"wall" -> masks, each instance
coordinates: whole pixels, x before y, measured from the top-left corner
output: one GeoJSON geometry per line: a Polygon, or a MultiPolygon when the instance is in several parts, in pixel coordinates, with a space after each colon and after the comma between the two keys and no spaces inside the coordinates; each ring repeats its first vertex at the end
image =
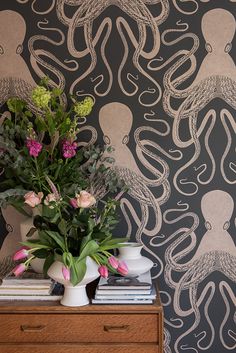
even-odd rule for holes
{"type": "MultiPolygon", "coordinates": [[[[236,346],[235,317],[235,270],[236,260],[235,237],[235,185],[236,181],[235,142],[236,122],[235,118],[236,74],[234,55],[236,48],[235,26],[236,0],[213,1],[206,0],[47,0],[7,0],[0,3],[0,100],[2,104],[13,93],[23,97],[47,74],[51,78],[51,83],[79,96],[90,94],[96,101],[94,112],[82,125],[95,127],[91,134],[99,141],[115,146],[116,165],[130,187],[129,193],[120,195],[121,207],[121,222],[118,234],[128,235],[144,244],[145,252],[154,262],[153,277],[158,280],[162,300],[165,307],[165,353],[196,352],[220,353],[233,352],[236,346]]],[[[5,213],[2,223],[2,257],[16,241],[18,221],[5,213]]]]}

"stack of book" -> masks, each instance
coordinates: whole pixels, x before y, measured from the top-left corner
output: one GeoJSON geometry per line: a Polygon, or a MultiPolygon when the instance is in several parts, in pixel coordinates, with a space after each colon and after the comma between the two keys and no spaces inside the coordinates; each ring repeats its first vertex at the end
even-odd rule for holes
{"type": "Polygon", "coordinates": [[[137,277],[125,277],[113,275],[110,276],[106,279],[101,277],[97,286],[94,299],[92,299],[92,304],[152,304],[156,297],[156,291],[154,286],[152,283],[150,271],[149,271],[137,277]]]}
{"type": "Polygon", "coordinates": [[[1,281],[0,288],[0,300],[60,300],[62,297],[62,290],[61,286],[53,281],[49,278],[45,278],[42,274],[37,273],[32,270],[25,271],[20,277],[16,277],[10,273],[10,274],[5,276],[1,281]]]}

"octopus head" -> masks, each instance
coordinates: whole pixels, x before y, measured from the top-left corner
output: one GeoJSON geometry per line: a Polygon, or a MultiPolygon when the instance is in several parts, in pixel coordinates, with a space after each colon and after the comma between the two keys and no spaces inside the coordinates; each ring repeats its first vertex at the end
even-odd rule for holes
{"type": "Polygon", "coordinates": [[[14,11],[8,10],[0,11],[0,31],[1,35],[0,46],[0,55],[6,54],[7,56],[12,55],[21,54],[23,48],[22,44],[24,40],[26,32],[26,25],[23,17],[18,13],[14,11]],[[7,30],[7,35],[5,34],[7,30]]]}
{"type": "Polygon", "coordinates": [[[213,229],[222,229],[226,230],[229,226],[229,222],[232,216],[234,206],[234,202],[231,196],[227,193],[221,190],[213,190],[204,195],[202,199],[201,204],[202,213],[205,219],[205,225],[208,230],[213,229]]]}
{"type": "Polygon", "coordinates": [[[208,52],[213,52],[216,54],[228,53],[231,48],[231,43],[235,33],[235,19],[232,13],[226,10],[220,8],[216,8],[207,12],[202,19],[202,32],[204,37],[206,41],[206,48],[208,52]]]}
{"type": "Polygon", "coordinates": [[[132,111],[124,104],[117,102],[112,102],[102,107],[99,113],[99,123],[104,135],[104,143],[111,145],[123,144],[127,144],[128,141],[133,119],[132,111]]]}

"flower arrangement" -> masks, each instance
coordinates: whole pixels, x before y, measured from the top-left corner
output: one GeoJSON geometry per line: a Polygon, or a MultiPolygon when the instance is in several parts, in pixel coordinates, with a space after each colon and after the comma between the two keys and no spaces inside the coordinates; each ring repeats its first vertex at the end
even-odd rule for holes
{"type": "Polygon", "coordinates": [[[25,260],[15,268],[14,272],[16,276],[25,271],[34,257],[45,258],[44,269],[45,274],[55,258],[59,256],[63,264],[63,276],[75,285],[83,279],[86,271],[86,257],[90,256],[99,266],[99,271],[102,276],[107,277],[109,271],[125,275],[127,271],[126,265],[119,262],[112,254],[112,250],[122,245],[127,239],[123,238],[117,239],[112,237],[112,231],[117,223],[116,210],[118,203],[114,199],[108,198],[104,199],[108,193],[112,192],[123,186],[122,182],[117,177],[111,166],[114,160],[106,156],[111,151],[94,145],[85,145],[78,140],[79,124],[81,118],[90,114],[94,103],[92,97],[86,97],[80,102],[75,97],[71,97],[72,102],[71,107],[67,110],[63,102],[63,93],[59,88],[49,89],[47,80],[45,78],[32,92],[31,98],[35,108],[32,113],[25,102],[15,97],[8,100],[7,104],[9,111],[2,116],[0,128],[0,165],[4,177],[0,184],[0,206],[11,205],[23,213],[27,210],[25,206],[34,209],[38,209],[38,215],[34,217],[34,226],[27,235],[28,239],[14,256],[14,260],[25,260]]]}

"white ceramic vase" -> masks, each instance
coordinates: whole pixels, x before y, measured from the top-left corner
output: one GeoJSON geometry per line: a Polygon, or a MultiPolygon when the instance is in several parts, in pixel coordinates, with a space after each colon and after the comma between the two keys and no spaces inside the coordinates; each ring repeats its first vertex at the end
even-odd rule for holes
{"type": "Polygon", "coordinates": [[[83,306],[89,304],[89,299],[87,295],[86,289],[86,285],[94,280],[100,276],[97,263],[88,256],[87,255],[86,261],[87,269],[84,277],[82,281],[75,286],[72,285],[70,281],[66,281],[63,276],[62,271],[63,263],[59,261],[55,261],[50,267],[48,271],[48,275],[57,282],[63,284],[65,289],[63,297],[61,300],[61,304],[65,306],[76,307],[83,306]]]}
{"type": "MultiPolygon", "coordinates": [[[[40,215],[41,211],[40,208],[32,208],[32,217],[29,217],[24,220],[20,223],[20,228],[21,240],[24,242],[28,240],[37,239],[38,237],[38,233],[37,231],[29,238],[26,237],[27,234],[32,227],[34,227],[33,222],[33,217],[37,216],[35,215],[40,215]]],[[[36,258],[32,260],[30,264],[34,271],[38,273],[43,273],[43,268],[45,260],[45,259],[36,258]]]]}
{"type": "Polygon", "coordinates": [[[118,259],[125,262],[127,264],[128,270],[128,274],[125,276],[135,277],[140,275],[148,271],[152,268],[153,264],[153,262],[148,258],[142,255],[141,252],[143,246],[141,243],[133,242],[126,242],[128,243],[123,243],[122,242],[123,246],[119,248],[119,252],[118,259]]]}

